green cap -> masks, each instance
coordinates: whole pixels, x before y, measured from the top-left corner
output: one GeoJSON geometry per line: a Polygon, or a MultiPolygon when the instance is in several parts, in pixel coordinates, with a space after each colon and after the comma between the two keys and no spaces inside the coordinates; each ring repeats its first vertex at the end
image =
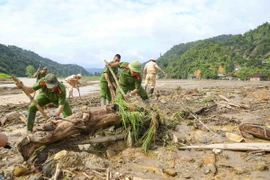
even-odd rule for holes
{"type": "Polygon", "coordinates": [[[52,88],[56,88],[58,85],[58,81],[56,75],[55,75],[51,73],[50,73],[45,76],[45,80],[47,88],[50,88],[48,89],[52,88]]]}
{"type": "Polygon", "coordinates": [[[44,67],[43,70],[48,70],[48,68],[46,67],[44,67]]]}
{"type": "Polygon", "coordinates": [[[128,66],[130,70],[134,71],[135,72],[140,73],[142,69],[142,66],[140,62],[136,60],[131,62],[130,62],[128,66]]]}

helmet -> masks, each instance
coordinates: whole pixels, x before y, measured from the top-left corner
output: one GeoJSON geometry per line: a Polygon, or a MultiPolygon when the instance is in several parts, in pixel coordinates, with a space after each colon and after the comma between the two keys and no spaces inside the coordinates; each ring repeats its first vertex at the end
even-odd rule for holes
{"type": "Polygon", "coordinates": [[[131,62],[130,62],[128,66],[130,70],[134,71],[135,72],[140,73],[142,68],[142,66],[140,62],[136,60],[131,62]]]}
{"type": "Polygon", "coordinates": [[[151,57],[149,61],[153,61],[156,62],[156,59],[152,58],[151,57]]]}
{"type": "Polygon", "coordinates": [[[45,80],[47,88],[54,88],[58,86],[58,81],[56,75],[55,75],[51,73],[50,73],[45,76],[45,80]]]}
{"type": "Polygon", "coordinates": [[[82,78],[82,74],[77,74],[78,77],[82,78]]]}

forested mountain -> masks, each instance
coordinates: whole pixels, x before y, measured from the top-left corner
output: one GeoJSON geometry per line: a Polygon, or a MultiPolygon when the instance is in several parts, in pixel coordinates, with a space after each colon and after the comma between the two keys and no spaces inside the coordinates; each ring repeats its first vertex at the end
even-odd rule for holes
{"type": "Polygon", "coordinates": [[[89,73],[82,67],[75,64],[60,64],[56,62],[46,58],[44,58],[35,53],[31,51],[24,50],[18,47],[14,46],[8,46],[1,44],[0,45],[0,73],[11,74],[9,75],[13,74],[21,77],[26,76],[26,72],[27,66],[33,66],[35,70],[40,66],[43,67],[48,67],[49,72],[57,74],[59,76],[67,76],[72,74],[76,74],[80,73],[84,75],[89,75],[89,73]]]}
{"type": "Polygon", "coordinates": [[[172,78],[187,78],[189,74],[194,74],[199,77],[208,79],[211,78],[217,78],[217,73],[222,73],[226,74],[233,73],[243,79],[247,75],[258,73],[264,74],[270,78],[270,24],[267,22],[253,30],[248,31],[242,35],[222,35],[204,40],[203,40],[181,44],[174,46],[156,61],[172,78]]]}

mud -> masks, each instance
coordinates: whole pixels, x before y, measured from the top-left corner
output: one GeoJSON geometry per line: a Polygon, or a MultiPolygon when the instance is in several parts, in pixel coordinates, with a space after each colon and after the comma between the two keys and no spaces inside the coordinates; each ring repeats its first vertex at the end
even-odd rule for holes
{"type": "MultiPolygon", "coordinates": [[[[159,80],[154,95],[150,96],[151,103],[150,108],[159,112],[161,119],[166,125],[166,129],[161,129],[156,136],[156,140],[145,154],[140,147],[127,147],[126,141],[116,141],[99,144],[76,145],[75,142],[94,137],[78,136],[49,145],[46,150],[52,159],[57,152],[65,149],[68,153],[62,161],[53,161],[49,169],[54,171],[50,172],[43,166],[43,170],[34,169],[33,162],[24,162],[16,150],[16,144],[21,136],[25,135],[25,123],[18,117],[14,117],[4,126],[0,127],[2,132],[7,133],[12,149],[0,149],[1,160],[0,165],[0,172],[7,177],[12,176],[15,164],[22,164],[28,168],[28,174],[21,176],[20,179],[36,178],[47,173],[47,177],[52,177],[55,173],[57,163],[63,163],[60,174],[58,179],[105,179],[109,176],[113,179],[150,179],[154,180],[165,179],[246,179],[268,179],[270,175],[269,167],[270,163],[270,154],[259,151],[255,152],[219,150],[179,150],[179,147],[186,145],[196,145],[220,143],[231,143],[235,142],[226,137],[226,133],[239,134],[237,126],[243,123],[252,123],[270,125],[270,106],[269,102],[270,96],[268,82],[220,81],[167,81],[159,80]],[[194,118],[194,115],[209,128],[211,132],[194,118]]],[[[95,107],[99,105],[99,92],[93,93],[69,100],[74,112],[85,106],[95,107]]],[[[26,116],[28,103],[1,105],[1,118],[12,112],[19,112],[26,116]]],[[[96,136],[102,136],[112,133],[117,126],[113,126],[100,132],[96,136]]],[[[244,138],[244,142],[270,142],[259,138],[251,139],[244,138]]],[[[41,124],[44,120],[38,113],[36,124],[41,124]]],[[[45,109],[46,114],[54,111],[54,107],[45,109]]],[[[134,98],[133,103],[140,103],[140,99],[134,98]]]]}

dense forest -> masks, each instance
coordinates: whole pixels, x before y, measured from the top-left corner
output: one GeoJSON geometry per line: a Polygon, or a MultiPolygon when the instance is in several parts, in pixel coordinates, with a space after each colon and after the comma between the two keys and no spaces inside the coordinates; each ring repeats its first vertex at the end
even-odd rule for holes
{"type": "Polygon", "coordinates": [[[195,74],[198,78],[213,79],[218,78],[218,73],[227,74],[233,74],[241,79],[245,79],[247,75],[258,73],[264,74],[270,79],[270,24],[267,22],[262,25],[241,35],[221,35],[213,38],[192,42],[179,44],[174,46],[156,61],[172,78],[187,78],[191,74],[195,74]]]}
{"type": "Polygon", "coordinates": [[[14,46],[8,46],[1,44],[0,45],[0,73],[10,74],[9,75],[13,74],[17,76],[22,77],[29,75],[29,67],[33,66],[32,70],[33,69],[36,70],[39,66],[44,67],[48,67],[49,72],[57,74],[59,76],[67,76],[72,74],[76,74],[80,73],[84,75],[89,75],[89,73],[82,67],[75,64],[60,64],[56,62],[46,58],[44,58],[35,53],[31,51],[24,50],[18,47],[14,46]]]}

